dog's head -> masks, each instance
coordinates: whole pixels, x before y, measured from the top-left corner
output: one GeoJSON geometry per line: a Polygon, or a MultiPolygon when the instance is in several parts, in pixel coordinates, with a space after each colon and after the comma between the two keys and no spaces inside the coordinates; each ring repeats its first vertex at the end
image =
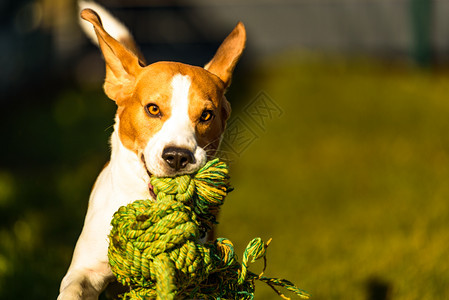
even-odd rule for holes
{"type": "Polygon", "coordinates": [[[82,12],[82,17],[94,26],[106,64],[106,75],[104,90],[108,97],[115,101],[118,107],[117,113],[119,134],[122,144],[141,158],[150,173],[157,176],[170,176],[194,172],[204,165],[208,156],[212,156],[218,148],[225,125],[230,113],[230,106],[225,97],[225,93],[230,84],[233,70],[245,46],[246,36],[243,24],[239,23],[224,41],[213,58],[204,68],[173,62],[159,62],[145,66],[135,53],[113,38],[105,31],[98,16],[94,11],[87,9],[82,12]]]}

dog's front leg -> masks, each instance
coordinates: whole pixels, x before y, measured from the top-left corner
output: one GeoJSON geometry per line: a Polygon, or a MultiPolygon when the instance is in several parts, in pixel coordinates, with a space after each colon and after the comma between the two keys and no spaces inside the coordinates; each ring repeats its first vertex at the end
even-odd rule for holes
{"type": "MultiPolygon", "coordinates": [[[[71,264],[67,273],[61,282],[59,300],[96,300],[100,294],[114,277],[108,264],[107,251],[107,239],[108,226],[100,226],[98,216],[95,217],[95,226],[87,220],[85,226],[76,246],[71,264]],[[102,230],[101,227],[107,227],[106,231],[102,230]]],[[[109,225],[110,219],[104,221],[105,225],[109,225]]]]}
{"type": "Polygon", "coordinates": [[[58,300],[87,299],[97,299],[99,295],[114,278],[109,266],[107,254],[108,248],[108,236],[110,229],[110,224],[113,214],[121,203],[113,200],[114,190],[107,183],[111,182],[110,167],[108,166],[101,173],[96,182],[89,201],[89,206],[82,232],[77,242],[70,267],[61,284],[58,300]]]}
{"type": "Polygon", "coordinates": [[[70,269],[62,281],[59,297],[58,295],[58,300],[97,300],[101,292],[105,289],[112,277],[107,274],[102,274],[102,272],[98,270],[78,269],[70,269]]]}

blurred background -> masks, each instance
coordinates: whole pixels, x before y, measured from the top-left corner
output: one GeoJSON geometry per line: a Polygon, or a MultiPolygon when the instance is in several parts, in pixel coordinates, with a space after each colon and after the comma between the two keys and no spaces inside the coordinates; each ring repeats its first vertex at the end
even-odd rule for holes
{"type": "MultiPolygon", "coordinates": [[[[253,237],[274,238],[268,250],[267,276],[287,278],[312,294],[313,299],[447,299],[449,295],[449,98],[449,2],[441,0],[264,0],[224,1],[98,0],[130,28],[148,61],[173,60],[198,65],[207,63],[221,42],[240,19],[245,23],[248,33],[248,47],[235,72],[233,84],[228,95],[234,109],[220,155],[230,163],[234,191],[229,195],[220,218],[219,235],[232,239],[239,254],[253,237]]],[[[0,253],[0,299],[55,299],[63,276],[69,264],[76,240],[81,230],[91,186],[109,155],[108,139],[112,131],[115,104],[102,93],[104,66],[99,50],[85,38],[78,25],[78,14],[75,0],[2,0],[0,4],[0,253]]],[[[257,285],[256,299],[278,299],[268,287],[257,285]]],[[[252,271],[259,272],[262,266],[256,265],[252,271]]]]}

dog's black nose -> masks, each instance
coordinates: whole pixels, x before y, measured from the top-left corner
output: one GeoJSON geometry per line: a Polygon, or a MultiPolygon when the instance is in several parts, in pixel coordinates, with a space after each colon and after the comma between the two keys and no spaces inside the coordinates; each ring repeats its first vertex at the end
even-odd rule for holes
{"type": "Polygon", "coordinates": [[[166,162],[169,166],[177,171],[186,167],[188,164],[193,162],[194,158],[193,153],[189,150],[184,148],[172,147],[167,147],[163,150],[162,155],[162,157],[166,162]]]}

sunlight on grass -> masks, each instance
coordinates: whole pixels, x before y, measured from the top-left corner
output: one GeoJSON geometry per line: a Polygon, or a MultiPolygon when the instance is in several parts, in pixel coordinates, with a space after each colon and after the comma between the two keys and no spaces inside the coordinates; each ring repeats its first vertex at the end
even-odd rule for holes
{"type": "MultiPolygon", "coordinates": [[[[312,57],[300,59],[289,57],[265,65],[253,73],[253,85],[241,99],[250,99],[263,89],[284,112],[281,117],[268,119],[264,132],[253,125],[243,110],[235,111],[260,136],[232,164],[231,176],[235,190],[229,197],[220,219],[219,235],[226,236],[241,248],[254,236],[272,237],[273,241],[268,250],[268,263],[267,276],[278,276],[291,280],[312,294],[312,299],[368,299],[381,288],[394,299],[442,299],[449,294],[449,262],[446,257],[449,252],[449,187],[447,180],[449,172],[449,77],[445,74],[436,74],[398,65],[390,66],[375,61],[331,59],[312,57]],[[371,283],[377,280],[383,283],[380,287],[371,283]]],[[[257,293],[259,299],[277,299],[276,295],[261,286],[257,293]]]]}

